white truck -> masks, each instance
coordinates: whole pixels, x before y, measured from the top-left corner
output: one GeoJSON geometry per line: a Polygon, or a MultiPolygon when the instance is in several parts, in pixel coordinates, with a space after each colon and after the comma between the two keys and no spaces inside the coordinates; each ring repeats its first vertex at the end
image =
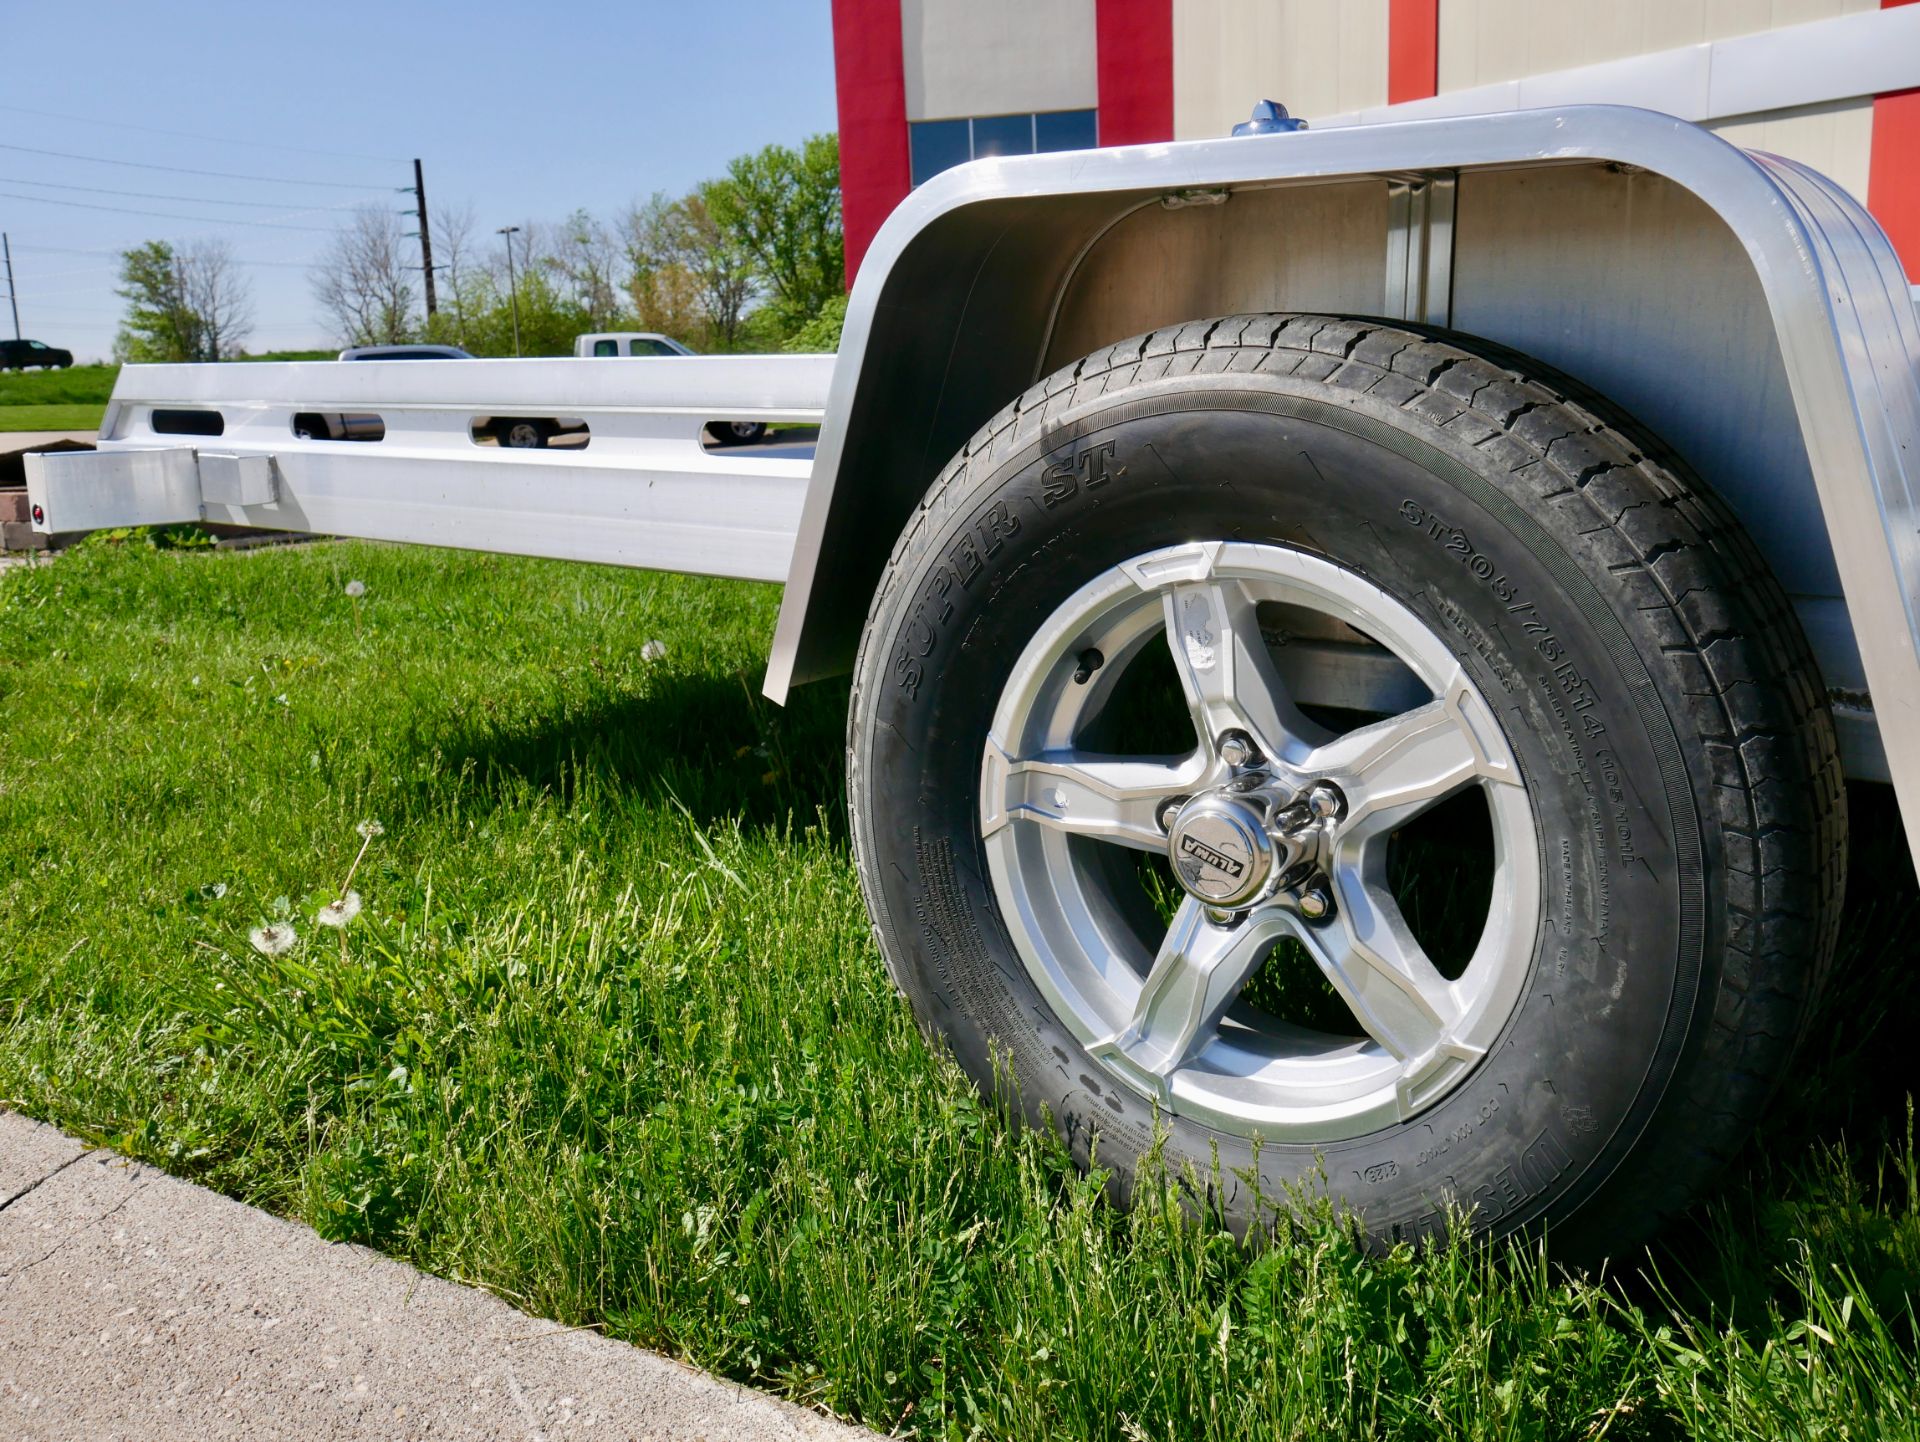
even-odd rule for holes
{"type": "Polygon", "coordinates": [[[1487,1234],[1547,1230],[1575,1252],[1637,1239],[1701,1191],[1792,1071],[1795,1042],[1835,951],[1847,844],[1845,777],[1892,784],[1911,833],[1920,813],[1920,326],[1895,253],[1861,205],[1813,170],[1643,109],[1577,107],[970,163],[920,186],[885,225],[858,276],[839,356],[127,367],[93,453],[29,458],[33,519],[46,531],[201,519],[785,582],[765,691],[852,671],[847,753],[853,846],[880,951],[904,995],[984,1087],[1003,1061],[1028,1114],[1123,1176],[1157,1137],[1245,1219],[1253,1180],[1271,1195],[1314,1176],[1383,1242],[1431,1235],[1457,1205],[1487,1234]],[[476,445],[476,422],[495,414],[582,419],[587,441],[566,452],[476,445]],[[702,447],[709,424],[819,423],[812,460],[702,447]],[[300,415],[375,415],[380,441],[324,440],[300,415]]]}
{"type": "MultiPolygon", "coordinates": [[[[690,357],[698,354],[685,344],[663,334],[651,332],[602,332],[582,335],[576,338],[574,355],[581,358],[608,358],[622,356],[636,358],[668,356],[690,357]]],[[[750,444],[766,438],[767,425],[750,419],[711,423],[705,430],[705,437],[715,445],[750,444]]]]}

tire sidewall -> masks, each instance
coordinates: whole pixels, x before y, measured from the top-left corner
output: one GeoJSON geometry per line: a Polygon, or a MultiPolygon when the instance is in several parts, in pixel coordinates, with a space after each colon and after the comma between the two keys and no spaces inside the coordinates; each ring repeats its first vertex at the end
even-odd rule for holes
{"type": "Polygon", "coordinates": [[[1443,1228],[1451,1205],[1473,1209],[1476,1225],[1502,1232],[1568,1213],[1609,1176],[1639,1134],[1682,1052],[1699,985],[1709,868],[1688,756],[1643,656],[1654,649],[1604,592],[1604,565],[1530,488],[1462,440],[1387,403],[1306,383],[1220,377],[1142,384],[1064,415],[921,518],[875,608],[858,680],[852,807],[863,880],[894,979],[985,1087],[1004,1053],[1027,1115],[1052,1120],[1080,1156],[1126,1171],[1163,1136],[1170,1163],[1219,1182],[1228,1211],[1244,1222],[1256,1204],[1251,1179],[1269,1200],[1306,1184],[1360,1210],[1377,1239],[1415,1239],[1443,1228]],[[998,911],[977,823],[980,751],[1008,669],[1050,610],[1107,566],[1154,548],[1200,538],[1303,545],[1365,574],[1443,636],[1501,723],[1528,785],[1539,849],[1542,914],[1523,995],[1503,1033],[1468,1079],[1409,1121],[1349,1140],[1262,1145],[1153,1108],[1094,1063],[1033,988],[998,911]]]}

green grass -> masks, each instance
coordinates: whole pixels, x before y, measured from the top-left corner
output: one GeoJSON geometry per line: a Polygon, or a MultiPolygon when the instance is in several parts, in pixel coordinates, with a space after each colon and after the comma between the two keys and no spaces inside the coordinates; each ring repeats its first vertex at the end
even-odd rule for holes
{"type": "Polygon", "coordinates": [[[105,409],[103,404],[73,404],[0,405],[0,433],[38,431],[98,431],[105,409]]]}
{"type": "Polygon", "coordinates": [[[117,365],[80,365],[57,371],[0,371],[0,433],[28,431],[97,431],[119,369],[117,365]]]}
{"type": "Polygon", "coordinates": [[[0,371],[0,416],[5,414],[4,408],[65,405],[105,406],[119,371],[118,365],[77,365],[60,370],[0,371]]]}
{"type": "MultiPolygon", "coordinates": [[[[97,431],[119,370],[118,364],[80,365],[57,371],[0,372],[0,433],[44,430],[97,431]]],[[[284,351],[235,358],[241,361],[284,361],[333,360],[338,353],[334,351],[284,351]]]]}
{"type": "Polygon", "coordinates": [[[1568,1277],[1519,1247],[1366,1256],[1336,1219],[1310,1204],[1250,1248],[1184,1201],[1191,1180],[1147,1173],[1135,1211],[1120,1215],[1046,1137],[1013,1129],[918,1033],[871,946],[841,821],[843,686],[814,687],[783,711],[757,697],[776,590],[567,565],[338,543],[236,555],[153,549],[136,537],[0,576],[0,1096],[9,1104],[342,1238],[360,1239],[571,1325],[591,1325],[884,1429],[962,1439],[1920,1437],[1913,1294],[1920,1285],[1920,1194],[1907,1098],[1920,994],[1914,877],[1885,795],[1865,788],[1846,951],[1821,1033],[1757,1142],[1713,1203],[1604,1277],[1568,1277]],[[383,822],[353,880],[366,910],[340,935],[313,925],[361,846],[356,822],[383,822]],[[275,959],[249,947],[249,928],[290,917],[300,943],[275,959]]]}

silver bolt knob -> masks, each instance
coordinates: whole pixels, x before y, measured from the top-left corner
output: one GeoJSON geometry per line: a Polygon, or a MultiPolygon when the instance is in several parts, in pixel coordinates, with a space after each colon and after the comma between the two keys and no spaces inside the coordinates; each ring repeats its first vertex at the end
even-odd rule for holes
{"type": "Polygon", "coordinates": [[[1331,913],[1333,904],[1331,898],[1324,889],[1316,886],[1304,891],[1299,897],[1298,908],[1302,916],[1311,921],[1323,920],[1331,913]]]}
{"type": "Polygon", "coordinates": [[[1306,795],[1306,803],[1316,819],[1321,820],[1340,817],[1345,812],[1345,799],[1339,789],[1331,783],[1322,781],[1312,786],[1306,795]]]}
{"type": "Polygon", "coordinates": [[[1250,737],[1238,730],[1225,732],[1219,739],[1218,746],[1220,757],[1230,766],[1238,768],[1249,764],[1256,759],[1258,754],[1250,737]]]}
{"type": "Polygon", "coordinates": [[[1170,833],[1179,810],[1185,802],[1185,798],[1176,796],[1165,800],[1158,809],[1157,818],[1160,829],[1165,833],[1170,833]]]}

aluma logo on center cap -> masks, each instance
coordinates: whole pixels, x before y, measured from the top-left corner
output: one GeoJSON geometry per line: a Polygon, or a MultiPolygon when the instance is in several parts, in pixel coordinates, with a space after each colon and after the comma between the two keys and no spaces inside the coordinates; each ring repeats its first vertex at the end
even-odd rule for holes
{"type": "Polygon", "coordinates": [[[1237,861],[1189,834],[1180,837],[1179,848],[1182,853],[1198,860],[1204,865],[1223,872],[1236,881],[1245,875],[1246,867],[1244,862],[1237,861]]]}
{"type": "Polygon", "coordinates": [[[1180,885],[1191,896],[1212,906],[1236,906],[1259,893],[1274,865],[1273,848],[1257,814],[1239,800],[1216,794],[1204,794],[1189,801],[1176,816],[1170,830],[1168,856],[1180,885]]]}

